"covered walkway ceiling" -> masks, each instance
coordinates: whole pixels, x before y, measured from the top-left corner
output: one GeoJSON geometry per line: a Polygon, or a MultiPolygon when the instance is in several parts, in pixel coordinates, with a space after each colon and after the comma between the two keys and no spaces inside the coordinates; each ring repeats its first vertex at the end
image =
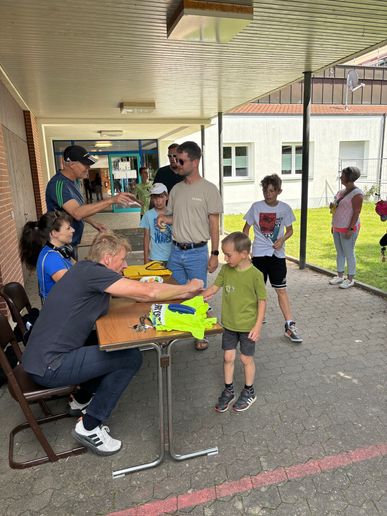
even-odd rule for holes
{"type": "MultiPolygon", "coordinates": [[[[137,137],[177,137],[190,127],[197,128],[219,112],[223,112],[299,79],[305,70],[316,71],[378,45],[385,44],[387,39],[387,2],[383,0],[352,1],[340,0],[275,0],[253,1],[254,20],[227,44],[176,41],[167,39],[166,19],[180,2],[173,0],[0,0],[0,63],[3,73],[24,102],[51,134],[75,137],[77,123],[85,138],[91,130],[101,129],[137,127],[137,137]],[[123,101],[154,101],[157,109],[151,114],[120,115],[119,103],[123,101]]],[[[249,2],[233,0],[239,5],[249,2]]]]}

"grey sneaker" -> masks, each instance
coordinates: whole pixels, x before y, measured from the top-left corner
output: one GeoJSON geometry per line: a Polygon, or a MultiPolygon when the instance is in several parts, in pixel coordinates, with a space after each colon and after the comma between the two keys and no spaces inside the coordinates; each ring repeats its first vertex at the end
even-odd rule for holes
{"type": "Polygon", "coordinates": [[[256,401],[257,398],[255,394],[250,394],[248,390],[244,389],[243,389],[238,399],[233,406],[233,410],[237,412],[240,412],[248,410],[252,404],[256,401]]]}
{"type": "Polygon", "coordinates": [[[285,336],[295,343],[302,343],[303,339],[300,337],[298,333],[294,322],[293,321],[288,324],[289,323],[285,323],[285,336]]]}
{"type": "Polygon", "coordinates": [[[343,283],[344,279],[342,276],[336,276],[329,280],[329,284],[332,285],[338,285],[342,283],[343,283]]]}
{"type": "Polygon", "coordinates": [[[352,279],[353,280],[349,280],[347,277],[339,286],[339,288],[344,289],[350,288],[351,287],[355,285],[355,281],[352,279]]]}
{"type": "Polygon", "coordinates": [[[230,405],[235,399],[235,394],[234,392],[229,390],[230,389],[224,389],[221,395],[218,399],[218,401],[215,407],[215,410],[220,413],[227,411],[230,405]]]}
{"type": "Polygon", "coordinates": [[[72,434],[73,438],[88,448],[94,453],[98,455],[105,456],[111,455],[118,452],[121,448],[122,444],[119,440],[113,438],[109,435],[110,429],[106,426],[100,425],[90,431],[86,430],[84,427],[82,418],[80,418],[76,425],[74,430],[72,430],[72,434]]]}

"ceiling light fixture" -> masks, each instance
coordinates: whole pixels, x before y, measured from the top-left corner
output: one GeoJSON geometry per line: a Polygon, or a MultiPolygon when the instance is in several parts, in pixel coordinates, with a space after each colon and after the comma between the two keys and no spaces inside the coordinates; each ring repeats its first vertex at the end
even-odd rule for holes
{"type": "Polygon", "coordinates": [[[227,43],[253,20],[253,9],[251,1],[247,0],[243,3],[235,3],[218,1],[182,0],[180,4],[167,23],[167,38],[175,40],[220,43],[227,43]]]}
{"type": "Polygon", "coordinates": [[[95,143],[95,147],[99,148],[106,147],[111,147],[112,145],[113,144],[109,141],[98,141],[95,143]]]}
{"type": "Polygon", "coordinates": [[[149,113],[155,110],[156,108],[155,102],[151,101],[153,102],[121,102],[119,106],[121,114],[142,113],[149,113]]]}
{"type": "Polygon", "coordinates": [[[112,138],[122,136],[123,134],[123,130],[101,130],[97,131],[100,135],[102,137],[112,138]]]}

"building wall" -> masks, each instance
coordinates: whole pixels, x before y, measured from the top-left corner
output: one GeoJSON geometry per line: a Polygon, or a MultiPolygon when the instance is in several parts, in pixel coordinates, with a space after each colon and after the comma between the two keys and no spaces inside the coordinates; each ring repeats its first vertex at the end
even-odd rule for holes
{"type": "MultiPolygon", "coordinates": [[[[24,221],[24,209],[25,203],[34,204],[31,180],[26,179],[26,185],[22,182],[26,177],[16,177],[20,171],[24,172],[29,165],[25,131],[24,127],[23,112],[0,81],[0,285],[12,281],[23,282],[23,274],[18,252],[18,233],[24,221]]],[[[0,304],[0,312],[6,313],[5,304],[1,299],[0,304]]],[[[37,214],[32,209],[32,216],[37,214]]]]}
{"type": "MultiPolygon", "coordinates": [[[[299,208],[301,204],[301,175],[281,176],[282,157],[281,148],[283,143],[302,143],[302,116],[282,116],[224,115],[223,120],[223,145],[232,144],[249,144],[251,152],[250,162],[252,178],[240,180],[224,179],[224,195],[225,213],[244,213],[256,199],[261,198],[260,181],[265,175],[276,173],[283,179],[283,192],[280,199],[291,204],[292,208],[299,208]]],[[[381,115],[363,116],[354,116],[342,113],[344,115],[324,116],[311,116],[310,135],[311,146],[310,153],[309,207],[327,206],[339,187],[338,174],[340,142],[348,141],[365,142],[365,158],[379,158],[382,132],[382,119],[381,115]]],[[[219,181],[218,160],[218,145],[217,122],[214,118],[214,125],[206,129],[206,147],[205,152],[206,178],[218,185],[219,181]]],[[[387,138],[385,134],[384,150],[387,157],[387,138]]],[[[200,142],[196,132],[191,138],[200,142]]]]}

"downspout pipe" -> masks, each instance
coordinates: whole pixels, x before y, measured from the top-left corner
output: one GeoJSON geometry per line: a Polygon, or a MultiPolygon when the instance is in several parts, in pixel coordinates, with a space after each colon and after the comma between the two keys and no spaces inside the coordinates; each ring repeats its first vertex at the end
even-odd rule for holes
{"type": "MultiPolygon", "coordinates": [[[[224,197],[223,192],[224,194],[223,181],[223,116],[222,112],[218,112],[218,150],[219,172],[219,191],[224,205],[224,197]]],[[[222,235],[224,232],[224,219],[223,214],[220,214],[220,234],[222,235]]]]}
{"type": "Polygon", "coordinates": [[[385,137],[386,125],[386,113],[384,113],[382,117],[381,139],[380,145],[379,166],[377,182],[377,187],[379,195],[381,192],[382,177],[383,171],[384,148],[385,137]]]}

